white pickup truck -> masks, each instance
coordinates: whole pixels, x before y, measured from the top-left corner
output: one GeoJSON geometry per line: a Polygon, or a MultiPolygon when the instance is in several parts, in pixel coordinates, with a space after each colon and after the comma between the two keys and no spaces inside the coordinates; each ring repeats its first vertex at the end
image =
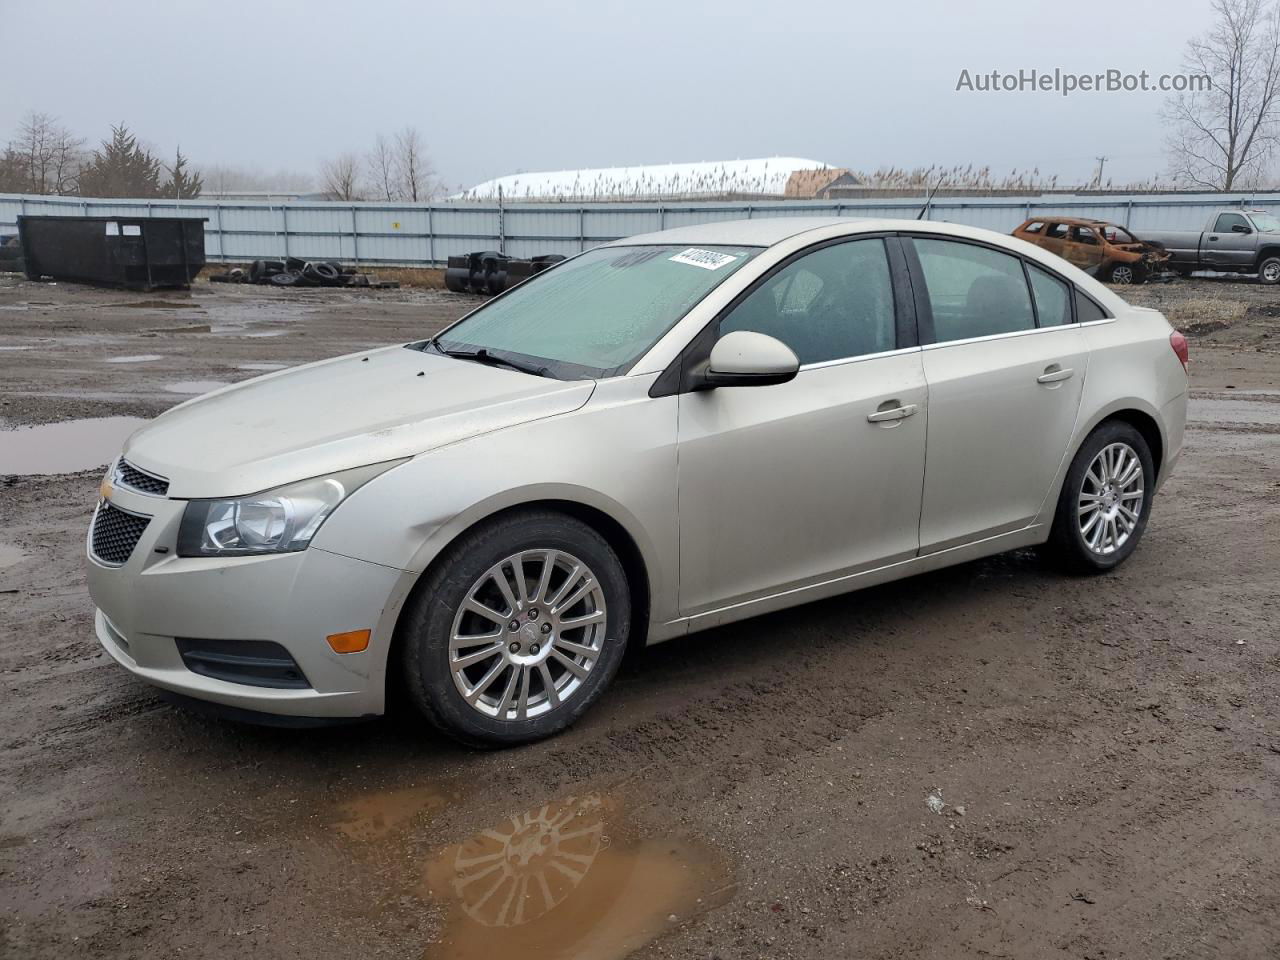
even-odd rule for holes
{"type": "Polygon", "coordinates": [[[1142,232],[1142,240],[1161,244],[1171,256],[1167,266],[1185,275],[1197,270],[1255,274],[1261,284],[1280,284],[1280,219],[1270,212],[1242,209],[1222,209],[1211,214],[1204,231],[1142,232]]]}

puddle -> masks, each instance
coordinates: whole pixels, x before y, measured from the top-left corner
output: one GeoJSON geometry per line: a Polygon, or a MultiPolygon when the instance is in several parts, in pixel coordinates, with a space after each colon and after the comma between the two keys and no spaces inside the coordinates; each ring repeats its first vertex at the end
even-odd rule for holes
{"type": "Polygon", "coordinates": [[[203,310],[201,305],[191,302],[178,302],[162,300],[141,300],[139,301],[121,302],[102,304],[103,308],[111,309],[116,308],[152,308],[178,310],[203,310]]]}
{"type": "Polygon", "coordinates": [[[418,815],[441,810],[448,804],[446,795],[432,788],[406,788],[360,797],[339,807],[347,817],[336,825],[337,829],[351,839],[361,841],[374,840],[385,836],[400,827],[406,826],[418,815]]]}
{"type": "Polygon", "coordinates": [[[288,364],[280,363],[259,362],[257,363],[249,363],[238,365],[236,369],[248,371],[275,371],[287,368],[288,364]]]}
{"type": "MultiPolygon", "coordinates": [[[[691,918],[727,903],[737,890],[721,856],[704,844],[679,839],[646,837],[633,827],[620,801],[594,793],[550,803],[510,816],[461,843],[436,852],[426,861],[411,894],[443,906],[446,916],[439,939],[424,946],[423,960],[489,960],[515,955],[524,960],[619,960],[691,918]]],[[[413,788],[366,796],[344,805],[336,829],[356,843],[357,854],[365,845],[380,850],[403,839],[418,818],[433,815],[459,799],[434,788],[413,788]]]]}
{"type": "Polygon", "coordinates": [[[0,352],[9,352],[24,351],[33,349],[33,346],[0,346],[0,352]]]}
{"type": "Polygon", "coordinates": [[[1250,400],[1243,391],[1240,395],[1231,399],[1206,399],[1192,398],[1188,405],[1188,419],[1195,422],[1203,422],[1227,424],[1252,424],[1272,426],[1280,424],[1280,403],[1261,398],[1250,400]]]}
{"type": "Polygon", "coordinates": [[[277,331],[268,331],[242,334],[241,336],[248,338],[271,338],[285,335],[289,331],[283,330],[279,330],[277,331]]]}
{"type": "Polygon", "coordinates": [[[8,544],[0,543],[0,570],[16,565],[26,558],[26,554],[15,546],[8,544]]]}
{"type": "Polygon", "coordinates": [[[45,475],[76,472],[106,465],[119,453],[125,439],[148,421],[135,417],[110,417],[67,421],[0,431],[0,474],[45,475]]]}
{"type": "Polygon", "coordinates": [[[727,903],[735,889],[719,857],[707,847],[678,840],[629,836],[623,813],[597,793],[554,803],[511,817],[459,845],[447,848],[427,864],[422,893],[446,905],[448,913],[440,940],[427,946],[423,960],[488,960],[500,956],[518,956],[524,960],[619,960],[692,917],[727,903]]]}
{"type": "Polygon", "coordinates": [[[193,324],[173,327],[157,328],[151,328],[146,332],[155,333],[192,334],[207,334],[211,332],[211,327],[207,324],[193,324]]]}
{"type": "Polygon", "coordinates": [[[173,393],[197,395],[206,393],[231,385],[227,382],[210,380],[198,380],[194,381],[182,381],[165,385],[165,390],[173,393]]]}
{"type": "Polygon", "coordinates": [[[162,359],[161,355],[148,354],[146,355],[139,355],[108,358],[103,362],[116,364],[129,363],[137,363],[148,362],[162,359]]]}

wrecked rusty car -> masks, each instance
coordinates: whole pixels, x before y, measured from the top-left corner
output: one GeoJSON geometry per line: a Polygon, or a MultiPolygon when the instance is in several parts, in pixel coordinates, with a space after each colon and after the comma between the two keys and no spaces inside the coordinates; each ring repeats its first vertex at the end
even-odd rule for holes
{"type": "Polygon", "coordinates": [[[1029,219],[1013,231],[1012,235],[1054,253],[1098,279],[1115,284],[1138,284],[1148,280],[1172,276],[1168,263],[1170,255],[1161,244],[1142,241],[1121,226],[1103,220],[1063,217],[1029,219]]]}

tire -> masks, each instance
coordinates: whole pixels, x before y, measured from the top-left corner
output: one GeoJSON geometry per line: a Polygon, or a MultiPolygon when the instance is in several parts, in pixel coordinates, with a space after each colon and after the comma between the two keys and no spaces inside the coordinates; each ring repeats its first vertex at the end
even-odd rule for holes
{"type": "Polygon", "coordinates": [[[1050,559],[1067,572],[1082,574],[1095,574],[1110,571],[1122,563],[1133,553],[1145,530],[1152,504],[1155,470],[1149,446],[1140,432],[1127,422],[1112,420],[1099,425],[1086,439],[1072,460],[1060,494],[1050,535],[1044,549],[1050,559]],[[1130,462],[1135,457],[1140,468],[1134,480],[1108,485],[1101,461],[1106,451],[1112,465],[1116,463],[1115,454],[1123,449],[1126,458],[1118,471],[1121,480],[1131,471],[1130,462]],[[1136,520],[1125,515],[1117,504],[1126,505],[1128,514],[1136,514],[1136,520]],[[1088,502],[1101,504],[1091,509],[1088,502]],[[1117,542],[1111,543],[1113,531],[1117,542]]]}
{"type": "Polygon", "coordinates": [[[327,262],[308,262],[302,269],[302,274],[310,280],[323,284],[330,284],[339,280],[341,272],[337,265],[327,262]]]}
{"type": "Polygon", "coordinates": [[[1109,283],[1124,285],[1141,283],[1140,269],[1137,264],[1115,263],[1108,272],[1108,279],[1109,283]]]}
{"type": "Polygon", "coordinates": [[[586,523],[552,511],[528,511],[502,516],[473,529],[448,548],[419,583],[407,607],[397,634],[405,683],[411,700],[433,726],[467,746],[488,748],[523,744],[558,734],[578,720],[607,688],[625,654],[631,620],[630,595],[624,569],[609,543],[586,523]],[[557,613],[542,601],[566,586],[571,566],[580,563],[596,584],[591,590],[580,573],[567,588],[571,595],[585,589],[585,596],[557,613]],[[597,623],[560,630],[560,619],[588,616],[602,615],[597,623]],[[529,603],[520,598],[512,560],[520,556],[529,603]],[[487,618],[463,608],[470,597],[500,616],[487,618]],[[515,606],[500,593],[494,571],[501,571],[515,606]],[[485,637],[479,644],[452,644],[454,635],[485,637]],[[542,588],[547,553],[555,557],[547,588],[542,588]],[[559,658],[568,654],[585,676],[567,669],[559,658]],[[486,654],[473,664],[459,668],[456,658],[486,654]],[[577,650],[595,650],[589,658],[562,645],[574,641],[577,650]],[[549,677],[557,700],[553,704],[543,677],[549,677]],[[477,705],[467,701],[463,687],[469,687],[477,705]],[[542,638],[552,636],[550,649],[542,638]]]}
{"type": "Polygon", "coordinates": [[[1280,282],[1280,256],[1267,256],[1259,263],[1258,272],[1258,283],[1265,285],[1275,285],[1280,282]]]}
{"type": "Polygon", "coordinates": [[[298,275],[292,273],[283,272],[279,273],[270,274],[268,278],[269,283],[276,286],[293,286],[297,284],[299,280],[298,275]]]}

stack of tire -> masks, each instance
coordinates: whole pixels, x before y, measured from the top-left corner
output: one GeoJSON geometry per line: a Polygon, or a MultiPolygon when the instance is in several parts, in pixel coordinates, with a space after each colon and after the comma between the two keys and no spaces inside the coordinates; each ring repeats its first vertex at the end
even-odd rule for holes
{"type": "Polygon", "coordinates": [[[0,273],[25,273],[25,265],[22,248],[16,235],[0,238],[0,273]]]}
{"type": "Polygon", "coordinates": [[[350,284],[351,274],[345,273],[339,263],[328,261],[306,261],[291,257],[284,260],[256,260],[251,264],[246,278],[247,282],[260,284],[265,283],[281,287],[300,286],[345,286],[350,284]]]}
{"type": "Polygon", "coordinates": [[[546,255],[525,259],[513,259],[495,251],[480,251],[448,258],[445,274],[445,287],[452,292],[485,295],[496,295],[564,259],[562,255],[546,255]]]}

